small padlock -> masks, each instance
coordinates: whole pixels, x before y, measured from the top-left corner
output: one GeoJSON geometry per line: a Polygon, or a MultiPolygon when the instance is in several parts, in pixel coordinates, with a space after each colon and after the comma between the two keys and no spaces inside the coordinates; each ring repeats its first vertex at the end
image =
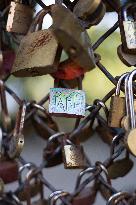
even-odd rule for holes
{"type": "Polygon", "coordinates": [[[132,54],[136,54],[136,21],[134,13],[135,11],[134,9],[132,13],[133,6],[134,8],[136,7],[136,3],[130,3],[122,7],[120,14],[119,12],[120,28],[122,44],[122,48],[124,52],[132,54]]]}
{"type": "Polygon", "coordinates": [[[56,37],[63,48],[68,54],[71,59],[86,70],[86,71],[90,71],[91,69],[95,68],[95,60],[92,48],[91,47],[90,39],[87,33],[81,26],[78,21],[76,17],[70,10],[65,7],[61,5],[54,5],[52,8],[52,12],[53,24],[52,26],[53,32],[56,37]]]}
{"type": "Polygon", "coordinates": [[[117,85],[115,94],[116,95],[111,97],[110,108],[108,122],[109,127],[116,127],[120,128],[121,126],[121,121],[123,117],[124,117],[126,113],[125,106],[125,98],[123,97],[118,96],[120,95],[120,88],[122,81],[127,74],[123,74],[120,78],[117,84],[117,85]]]}
{"type": "Polygon", "coordinates": [[[33,16],[33,9],[28,5],[23,4],[22,1],[23,0],[13,0],[15,1],[11,1],[10,8],[8,16],[7,24],[6,29],[9,33],[10,32],[21,34],[26,34],[31,24],[33,16]]]}
{"type": "MultiPolygon", "coordinates": [[[[31,169],[33,170],[30,170],[26,176],[25,186],[26,186],[27,191],[27,195],[26,204],[29,205],[33,204],[32,202],[31,195],[31,189],[30,182],[33,178],[37,177],[36,178],[40,175],[42,175],[42,174],[41,172],[37,174],[34,172],[38,171],[35,169],[31,169]]],[[[38,205],[38,204],[42,204],[44,205],[45,200],[44,198],[44,194],[43,185],[42,181],[40,181],[39,180],[38,185],[39,190],[38,194],[40,194],[40,198],[37,202],[36,200],[34,204],[38,205]],[[40,182],[40,184],[39,183],[40,182]]]]}
{"type": "Polygon", "coordinates": [[[32,24],[28,33],[22,40],[19,48],[17,54],[13,67],[13,69],[12,74],[18,77],[30,77],[43,75],[51,73],[57,70],[57,65],[59,61],[61,54],[62,49],[59,46],[57,41],[54,36],[52,31],[51,28],[42,30],[39,30],[40,29],[45,15],[48,14],[49,10],[45,9],[40,11],[35,18],[32,24]],[[38,26],[38,31],[36,31],[37,26],[38,26]]]}
{"type": "Polygon", "coordinates": [[[100,137],[103,141],[105,143],[109,145],[111,145],[112,141],[114,137],[114,135],[111,129],[109,129],[101,125],[98,125],[96,128],[96,132],[98,133],[100,137]]]}
{"type": "Polygon", "coordinates": [[[62,150],[63,156],[64,165],[65,169],[81,169],[86,167],[87,166],[84,153],[83,147],[81,145],[73,144],[70,140],[69,141],[65,135],[63,138],[63,146],[62,150]]]}
{"type": "Polygon", "coordinates": [[[102,1],[103,0],[89,0],[83,1],[85,0],[79,0],[74,7],[73,11],[76,16],[80,19],[86,22],[84,23],[88,25],[87,28],[91,27],[92,26],[97,25],[103,18],[105,14],[106,10],[105,6],[102,1]]]}
{"type": "Polygon", "coordinates": [[[80,90],[69,89],[61,88],[51,88],[50,91],[50,95],[49,112],[50,114],[58,116],[73,117],[84,117],[85,115],[85,95],[84,91],[80,90]]]}
{"type": "MultiPolygon", "coordinates": [[[[25,201],[26,201],[28,196],[27,195],[28,190],[26,185],[22,178],[23,178],[22,176],[23,172],[25,169],[29,169],[32,170],[34,166],[33,164],[29,163],[27,164],[26,164],[21,167],[20,166],[19,172],[18,183],[19,181],[19,186],[16,192],[15,191],[16,196],[20,199],[19,200],[24,202],[25,201]]],[[[31,184],[30,182],[30,192],[31,198],[36,196],[38,195],[41,188],[41,181],[36,177],[35,176],[34,181],[33,180],[31,184]]]]}
{"type": "Polygon", "coordinates": [[[45,166],[46,168],[55,166],[61,164],[63,160],[62,157],[62,153],[60,144],[58,140],[58,138],[62,136],[63,135],[65,134],[63,133],[57,133],[53,135],[48,139],[48,140],[47,144],[43,151],[43,159],[45,162],[45,166]]]}
{"type": "Polygon", "coordinates": [[[120,177],[124,177],[126,175],[130,172],[134,165],[133,161],[129,158],[129,154],[127,151],[126,154],[125,158],[117,160],[111,164],[108,168],[108,174],[111,179],[116,179],[120,177]]]}
{"type": "Polygon", "coordinates": [[[5,184],[6,184],[17,181],[18,177],[18,165],[16,161],[7,159],[5,158],[4,160],[3,158],[0,162],[0,177],[3,181],[5,184]]]}
{"type": "Polygon", "coordinates": [[[123,51],[122,45],[120,45],[117,50],[117,53],[120,59],[125,65],[129,67],[134,66],[136,66],[136,61],[135,54],[133,54],[127,53],[123,51]]]}
{"type": "Polygon", "coordinates": [[[21,153],[24,146],[24,137],[23,133],[24,123],[26,111],[26,104],[24,101],[21,106],[20,105],[19,110],[17,114],[15,127],[12,135],[10,138],[9,142],[8,140],[8,146],[7,144],[8,148],[7,153],[10,159],[13,159],[19,157],[21,153]]]}

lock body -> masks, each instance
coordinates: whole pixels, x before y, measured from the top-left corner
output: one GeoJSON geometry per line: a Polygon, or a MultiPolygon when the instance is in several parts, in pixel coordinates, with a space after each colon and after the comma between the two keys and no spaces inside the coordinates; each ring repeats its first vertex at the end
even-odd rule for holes
{"type": "Polygon", "coordinates": [[[67,169],[74,169],[78,168],[80,169],[85,168],[85,161],[83,147],[81,145],[77,145],[71,144],[73,145],[64,145],[63,149],[63,153],[64,167],[67,169]]]}
{"type": "Polygon", "coordinates": [[[82,67],[87,71],[91,70],[91,69],[95,68],[95,61],[93,51],[91,48],[90,40],[87,33],[86,33],[78,22],[77,19],[72,12],[63,6],[61,5],[56,5],[52,7],[52,12],[53,24],[52,26],[53,32],[56,37],[58,41],[69,56],[72,60],[82,67]]]}
{"type": "Polygon", "coordinates": [[[49,112],[50,114],[58,116],[75,117],[84,117],[85,115],[85,93],[81,90],[68,89],[62,88],[51,88],[50,91],[50,95],[49,112]]]}
{"type": "Polygon", "coordinates": [[[59,58],[61,53],[60,54],[60,50],[58,47],[58,43],[55,38],[51,30],[49,29],[47,30],[43,30],[31,33],[24,37],[24,38],[21,42],[21,44],[18,51],[15,62],[14,62],[12,74],[18,77],[30,77],[44,75],[56,71],[57,67],[56,62],[59,58]]]}
{"type": "Polygon", "coordinates": [[[11,32],[21,34],[25,34],[27,33],[30,26],[32,22],[33,13],[33,9],[30,6],[22,4],[23,3],[13,2],[12,0],[10,7],[10,9],[7,22],[6,30],[9,32],[11,32]]]}
{"type": "Polygon", "coordinates": [[[124,117],[126,112],[125,109],[125,99],[124,97],[116,96],[112,96],[111,98],[110,109],[108,121],[108,125],[111,127],[119,127],[117,128],[121,127],[121,121],[123,117],[124,117]]]}

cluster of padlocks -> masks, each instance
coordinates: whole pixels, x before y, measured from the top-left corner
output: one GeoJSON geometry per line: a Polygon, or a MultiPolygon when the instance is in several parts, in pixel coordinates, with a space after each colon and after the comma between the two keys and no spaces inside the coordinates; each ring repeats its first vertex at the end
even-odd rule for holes
{"type": "Polygon", "coordinates": [[[1,114],[0,137],[0,205],[20,205],[24,204],[31,205],[53,205],[57,203],[69,205],[89,205],[94,204],[98,193],[105,199],[107,205],[122,204],[136,205],[136,198],[135,189],[132,193],[116,190],[112,185],[112,180],[126,175],[132,170],[134,163],[131,159],[130,155],[136,156],[136,120],[135,116],[136,108],[136,103],[135,96],[136,86],[135,82],[136,70],[131,71],[114,78],[101,63],[101,56],[95,52],[101,43],[119,27],[120,28],[121,44],[117,49],[118,56],[123,63],[129,67],[136,66],[136,2],[133,0],[75,0],[72,2],[68,0],[56,0],[54,4],[46,6],[46,1],[36,0],[1,0],[0,5],[0,88],[1,114]],[[21,98],[11,89],[7,86],[7,81],[11,75],[18,77],[32,77],[45,75],[50,74],[54,80],[54,87],[50,88],[50,92],[38,102],[34,100],[29,102],[21,98]],[[82,83],[84,76],[97,66],[115,86],[103,99],[96,99],[93,104],[87,104],[85,94],[83,90],[82,83]],[[62,190],[56,190],[44,176],[44,170],[49,167],[53,167],[64,162],[64,168],[69,169],[83,169],[77,177],[75,188],[72,193],[62,190]],[[42,161],[40,166],[25,160],[21,155],[25,142],[24,129],[28,122],[32,122],[36,134],[47,142],[46,146],[43,151],[42,161]],[[92,165],[81,143],[86,141],[92,134],[93,130],[97,132],[103,141],[109,145],[110,149],[109,157],[103,162],[97,162],[92,165]],[[107,12],[113,12],[118,12],[118,21],[92,45],[87,30],[99,24],[107,12]],[[76,118],[74,128],[70,133],[60,132],[58,125],[53,116],[59,117],[76,118]],[[7,92],[15,101],[18,106],[18,110],[15,120],[12,119],[9,112],[6,94],[7,92]],[[48,13],[52,18],[52,25],[47,29],[43,29],[43,22],[44,18],[48,13]],[[14,182],[19,182],[15,190],[6,191],[4,186],[14,182]],[[46,186],[51,192],[48,198],[44,196],[44,189],[46,186]],[[38,3],[42,8],[37,14],[34,8],[38,3]],[[67,60],[62,60],[62,53],[64,50],[67,55],[67,60]],[[106,118],[103,117],[99,111],[103,108],[106,118]],[[110,109],[105,105],[110,98],[110,109]],[[44,108],[47,102],[49,102],[48,109],[44,108]],[[34,199],[40,194],[40,200],[34,199]],[[122,90],[125,96],[119,95],[122,90]],[[24,178],[23,171],[27,172],[24,178]],[[122,152],[125,156],[122,158],[122,152]]]}

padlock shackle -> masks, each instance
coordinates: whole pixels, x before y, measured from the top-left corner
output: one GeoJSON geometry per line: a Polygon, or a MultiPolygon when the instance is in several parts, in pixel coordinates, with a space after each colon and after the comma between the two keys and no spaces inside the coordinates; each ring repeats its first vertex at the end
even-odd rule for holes
{"type": "Polygon", "coordinates": [[[36,31],[36,28],[38,24],[38,30],[42,29],[41,28],[41,24],[43,21],[43,19],[47,13],[48,14],[51,10],[51,6],[47,6],[47,8],[40,10],[36,15],[36,16],[33,21],[28,31],[28,34],[33,32],[36,31]]]}
{"type": "Polygon", "coordinates": [[[136,74],[136,70],[133,70],[130,74],[128,78],[128,84],[127,82],[128,90],[128,101],[130,105],[128,109],[128,113],[129,112],[128,114],[130,115],[130,123],[131,129],[132,129],[136,128],[136,121],[135,116],[134,103],[133,88],[133,79],[136,74]]]}
{"type": "Polygon", "coordinates": [[[84,176],[84,175],[88,174],[93,173],[96,171],[96,167],[89,167],[87,168],[79,173],[79,174],[76,181],[75,190],[74,188],[75,192],[81,183],[81,181],[84,176]]]}
{"type": "MultiPolygon", "coordinates": [[[[58,199],[60,199],[62,197],[70,196],[70,193],[63,191],[59,190],[54,192],[49,196],[49,205],[55,205],[58,199]]],[[[69,205],[71,204],[69,201],[69,205]]]]}
{"type": "Polygon", "coordinates": [[[107,205],[112,205],[114,201],[114,203],[114,204],[118,204],[118,202],[123,200],[123,199],[132,197],[132,195],[127,192],[120,192],[116,193],[110,197],[107,203],[107,205]],[[115,203],[115,200],[117,200],[117,201],[115,203]],[[118,201],[117,199],[119,198],[119,199],[118,201]]]}
{"type": "Polygon", "coordinates": [[[99,168],[103,171],[101,172],[104,172],[106,179],[108,184],[111,185],[111,179],[110,178],[107,170],[103,163],[102,163],[99,161],[95,163],[97,165],[95,166],[99,168]]]}
{"type": "Polygon", "coordinates": [[[129,72],[122,74],[119,79],[116,86],[115,96],[119,96],[120,94],[120,93],[122,82],[127,76],[129,73],[129,72]]]}

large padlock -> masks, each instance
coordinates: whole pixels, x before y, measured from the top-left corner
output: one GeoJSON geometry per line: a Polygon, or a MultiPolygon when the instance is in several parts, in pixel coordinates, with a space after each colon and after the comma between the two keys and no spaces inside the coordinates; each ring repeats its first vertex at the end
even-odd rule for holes
{"type": "Polygon", "coordinates": [[[95,66],[95,60],[92,48],[91,47],[90,39],[87,33],[79,23],[76,17],[70,10],[65,7],[61,5],[54,5],[52,8],[52,12],[53,24],[52,26],[54,34],[63,48],[68,54],[71,59],[82,67],[87,71],[92,70],[95,66]]]}
{"type": "Polygon", "coordinates": [[[50,91],[50,95],[49,112],[50,114],[58,116],[75,117],[84,117],[85,115],[85,95],[84,91],[80,90],[69,89],[61,88],[51,88],[50,91]]]}
{"type": "Polygon", "coordinates": [[[22,0],[13,0],[15,1],[11,1],[10,8],[8,16],[7,24],[6,28],[8,32],[10,32],[22,34],[26,34],[31,24],[33,16],[33,9],[29,6],[31,5],[26,5],[22,3],[22,0]]]}
{"type": "Polygon", "coordinates": [[[18,77],[30,77],[44,75],[50,73],[51,73],[57,70],[57,65],[59,61],[61,54],[61,49],[58,44],[57,40],[55,38],[51,28],[42,30],[39,30],[41,28],[44,16],[50,11],[47,8],[46,10],[42,10],[38,13],[33,22],[27,35],[22,39],[16,58],[14,63],[13,68],[12,74],[18,77]],[[38,26],[38,31],[35,30],[38,26]]]}
{"type": "Polygon", "coordinates": [[[102,20],[105,14],[106,10],[105,6],[102,1],[103,0],[89,0],[83,1],[85,0],[79,0],[75,6],[73,10],[74,14],[80,19],[84,21],[85,21],[85,25],[87,22],[88,26],[88,29],[90,26],[97,25],[102,20]]]}
{"type": "Polygon", "coordinates": [[[125,98],[123,97],[118,96],[120,95],[120,88],[122,81],[128,74],[127,72],[127,74],[123,74],[120,78],[117,84],[115,96],[112,96],[111,99],[110,108],[108,121],[108,125],[111,127],[119,127],[117,128],[121,127],[121,121],[124,116],[125,116],[126,112],[125,103],[125,98]]]}
{"type": "Polygon", "coordinates": [[[123,51],[127,53],[136,54],[136,23],[135,12],[135,8],[133,11],[132,9],[136,7],[136,3],[132,3],[128,4],[122,8],[120,14],[119,12],[120,28],[122,44],[123,51]]]}

